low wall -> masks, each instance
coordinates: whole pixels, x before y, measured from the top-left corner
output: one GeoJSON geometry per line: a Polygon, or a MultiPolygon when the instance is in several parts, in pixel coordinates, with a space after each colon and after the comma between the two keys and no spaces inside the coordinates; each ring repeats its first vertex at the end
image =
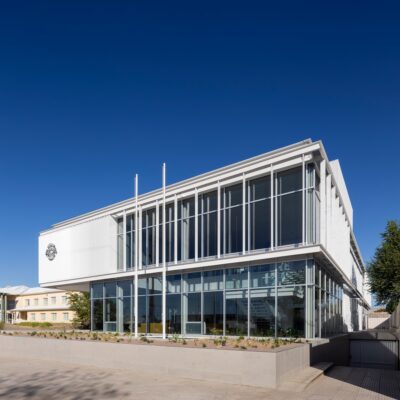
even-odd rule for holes
{"type": "Polygon", "coordinates": [[[332,362],[336,365],[345,366],[349,365],[350,357],[350,353],[349,334],[343,334],[331,338],[321,339],[317,341],[313,341],[310,351],[310,359],[311,365],[321,362],[332,362]]]}
{"type": "Polygon", "coordinates": [[[266,352],[195,348],[109,343],[103,343],[92,341],[83,341],[50,339],[12,336],[0,336],[1,357],[19,358],[23,359],[30,358],[42,360],[60,361],[88,366],[103,367],[158,374],[179,377],[253,386],[274,388],[282,382],[287,374],[291,374],[310,365],[310,344],[287,346],[266,352]]]}

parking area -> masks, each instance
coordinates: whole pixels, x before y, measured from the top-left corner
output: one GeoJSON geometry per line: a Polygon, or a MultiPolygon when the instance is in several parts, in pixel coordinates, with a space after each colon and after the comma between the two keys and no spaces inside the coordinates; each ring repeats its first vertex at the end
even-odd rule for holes
{"type": "Polygon", "coordinates": [[[0,358],[0,399],[74,399],[78,400],[101,399],[146,399],[150,400],[203,399],[211,400],[228,399],[236,400],[241,399],[305,400],[392,399],[400,399],[400,372],[346,367],[335,367],[325,376],[321,376],[302,393],[287,392],[256,388],[247,386],[229,385],[193,380],[159,376],[155,366],[154,371],[136,375],[123,370],[108,369],[106,364],[95,368],[64,363],[24,359],[0,358]]]}

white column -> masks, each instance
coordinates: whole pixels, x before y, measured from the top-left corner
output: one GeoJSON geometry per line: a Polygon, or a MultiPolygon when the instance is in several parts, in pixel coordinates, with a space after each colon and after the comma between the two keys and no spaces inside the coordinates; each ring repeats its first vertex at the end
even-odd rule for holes
{"type": "MultiPolygon", "coordinates": [[[[159,242],[160,238],[159,231],[159,202],[157,199],[156,204],[156,267],[159,267],[159,242]]],[[[164,217],[165,219],[165,216],[164,217]]]]}
{"type": "Polygon", "coordinates": [[[196,187],[195,192],[195,234],[195,262],[198,261],[198,191],[196,187]]]}
{"type": "Polygon", "coordinates": [[[270,205],[271,203],[271,207],[270,220],[271,218],[270,224],[271,246],[271,250],[275,249],[274,248],[274,223],[275,225],[274,218],[274,179],[273,166],[271,163],[270,182],[270,190],[271,200],[270,205]]]}
{"type": "Polygon", "coordinates": [[[305,172],[306,174],[305,167],[305,158],[303,153],[302,158],[302,244],[304,245],[306,242],[306,185],[305,172]]]}
{"type": "Polygon", "coordinates": [[[174,263],[177,264],[178,258],[178,212],[178,204],[177,195],[175,195],[174,202],[174,263]]]}
{"type": "Polygon", "coordinates": [[[134,291],[134,329],[135,337],[138,337],[138,250],[138,226],[139,228],[138,221],[138,176],[136,173],[135,180],[135,262],[134,291]]]}
{"type": "Polygon", "coordinates": [[[127,242],[126,233],[126,210],[124,210],[123,217],[123,263],[122,270],[125,271],[126,271],[127,263],[127,256],[126,247],[127,242]]]}
{"type": "Polygon", "coordinates": [[[326,248],[328,248],[330,241],[331,229],[332,223],[331,218],[332,196],[332,191],[331,187],[332,185],[331,178],[332,180],[331,174],[328,174],[326,180],[326,237],[325,242],[326,248]]]}
{"type": "Polygon", "coordinates": [[[243,173],[242,184],[242,251],[244,255],[246,252],[246,224],[246,182],[245,173],[243,173]]]}
{"type": "Polygon", "coordinates": [[[326,244],[326,189],[326,161],[322,160],[320,163],[320,219],[320,242],[324,247],[326,244]]]}
{"type": "Polygon", "coordinates": [[[217,258],[221,258],[221,189],[220,184],[218,181],[217,198],[217,258]]]}
{"type": "Polygon", "coordinates": [[[138,268],[141,269],[142,269],[143,262],[142,261],[142,233],[141,235],[142,227],[142,208],[143,207],[139,206],[139,216],[138,239],[138,265],[139,263],[138,268]]]}
{"type": "Polygon", "coordinates": [[[162,237],[162,249],[163,271],[163,277],[162,281],[163,285],[162,292],[162,335],[163,339],[166,339],[166,220],[165,216],[166,212],[166,165],[164,162],[163,167],[163,202],[162,237]]]}

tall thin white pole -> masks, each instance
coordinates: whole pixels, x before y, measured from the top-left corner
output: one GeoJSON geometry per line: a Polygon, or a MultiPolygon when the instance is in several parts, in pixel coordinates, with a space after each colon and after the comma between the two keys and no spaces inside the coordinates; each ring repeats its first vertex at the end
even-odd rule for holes
{"type": "Polygon", "coordinates": [[[163,274],[162,307],[162,335],[163,339],[166,339],[166,203],[165,205],[166,199],[166,165],[167,164],[163,163],[163,172],[162,176],[163,192],[163,202],[162,225],[162,248],[163,270],[163,274]]]}
{"type": "Polygon", "coordinates": [[[138,338],[138,240],[139,236],[138,227],[138,173],[135,176],[135,273],[134,296],[134,327],[135,337],[138,338]]]}

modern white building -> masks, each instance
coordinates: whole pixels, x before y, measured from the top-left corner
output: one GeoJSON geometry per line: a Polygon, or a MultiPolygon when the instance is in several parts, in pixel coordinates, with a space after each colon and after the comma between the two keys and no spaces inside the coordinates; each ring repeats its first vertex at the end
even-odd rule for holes
{"type": "Polygon", "coordinates": [[[91,291],[92,330],[130,331],[136,334],[166,335],[175,333],[185,335],[299,336],[308,338],[329,336],[340,332],[357,330],[365,328],[365,315],[370,306],[369,294],[365,290],[365,268],[353,231],[353,210],[338,160],[329,161],[322,143],[307,140],[170,185],[165,186],[165,172],[162,188],[142,195],[136,195],[132,198],[54,225],[39,235],[39,280],[42,287],[76,291],[91,291]]]}

